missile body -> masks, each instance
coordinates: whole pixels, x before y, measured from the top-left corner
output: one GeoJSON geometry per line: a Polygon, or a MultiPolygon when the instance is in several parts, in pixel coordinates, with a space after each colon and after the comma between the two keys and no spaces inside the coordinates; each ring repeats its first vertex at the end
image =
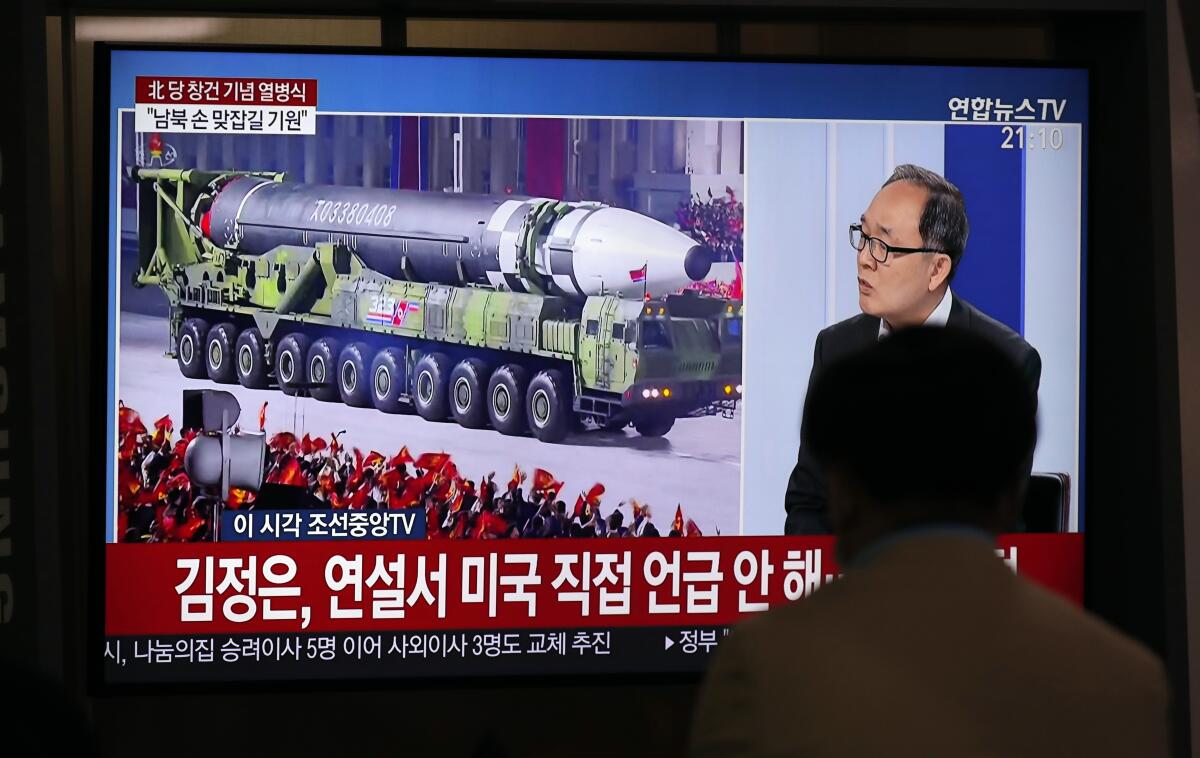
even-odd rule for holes
{"type": "Polygon", "coordinates": [[[707,252],[686,235],[654,219],[632,211],[591,203],[565,203],[543,198],[458,194],[279,182],[256,176],[237,176],[223,185],[199,223],[205,234],[218,245],[247,254],[263,254],[280,245],[309,245],[332,241],[349,247],[371,268],[386,276],[432,283],[486,285],[521,292],[539,292],[577,298],[607,293],[633,298],[646,291],[658,294],[674,291],[706,276],[712,263],[707,252]]]}

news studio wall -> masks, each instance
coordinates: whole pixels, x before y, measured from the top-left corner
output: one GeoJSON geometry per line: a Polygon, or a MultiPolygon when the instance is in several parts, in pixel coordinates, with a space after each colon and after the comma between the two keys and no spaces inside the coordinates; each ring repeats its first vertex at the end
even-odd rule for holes
{"type": "Polygon", "coordinates": [[[912,161],[962,185],[974,231],[954,292],[1022,333],[1043,355],[1041,440],[1034,468],[1063,482],[1064,527],[1057,533],[1004,535],[997,550],[1013,569],[1081,603],[1083,578],[1080,423],[1088,76],[1082,69],[888,66],[498,57],[394,56],[112,49],[96,95],[106,98],[107,225],[97,241],[107,279],[104,463],[95,537],[104,547],[104,636],[93,651],[109,684],[697,672],[735,621],[838,580],[831,537],[783,537],[782,489],[795,460],[800,407],[816,332],[858,311],[853,256],[846,232],[895,165],[912,161]],[[531,88],[546,73],[587,87],[531,88]],[[697,102],[679,83],[700,80],[710,95],[697,102]]]}
{"type": "MultiPolygon", "coordinates": [[[[754,121],[747,128],[747,170],[754,193],[747,210],[747,246],[771,262],[769,276],[748,275],[748,301],[767,305],[750,309],[746,331],[752,346],[746,353],[747,384],[771,403],[748,403],[748,423],[761,432],[747,436],[746,503],[782,503],[787,478],[777,474],[792,465],[799,442],[799,425],[772,423],[772,418],[800,418],[803,396],[793,391],[796,378],[810,375],[812,350],[753,350],[757,343],[811,345],[819,329],[860,313],[857,268],[843,228],[858,218],[896,165],[914,163],[944,175],[963,190],[971,224],[968,251],[952,284],[952,291],[1019,332],[1039,351],[1043,365],[1039,391],[1039,440],[1033,465],[1034,472],[1057,472],[1074,484],[1068,493],[1066,528],[1079,532],[1083,524],[1079,493],[1079,401],[1082,376],[1081,326],[1083,126],[1057,122],[1024,128],[1019,121],[997,123],[993,118],[967,121],[970,102],[964,97],[943,122],[904,120],[754,121]],[[813,283],[799,300],[794,295],[800,282],[813,283]],[[1033,135],[1033,144],[1018,148],[1026,133],[1033,135]]],[[[780,527],[777,509],[746,508],[746,533],[776,533],[780,527]]]]}

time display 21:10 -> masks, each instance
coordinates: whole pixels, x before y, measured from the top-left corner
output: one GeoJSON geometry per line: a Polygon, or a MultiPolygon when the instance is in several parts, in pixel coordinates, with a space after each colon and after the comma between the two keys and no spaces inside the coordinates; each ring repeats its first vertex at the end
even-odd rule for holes
{"type": "Polygon", "coordinates": [[[1060,150],[1063,144],[1063,136],[1061,128],[1055,127],[1050,128],[1042,127],[1035,129],[1022,126],[1004,126],[1001,130],[1004,135],[1004,139],[1001,145],[1001,149],[1045,149],[1060,150]]]}

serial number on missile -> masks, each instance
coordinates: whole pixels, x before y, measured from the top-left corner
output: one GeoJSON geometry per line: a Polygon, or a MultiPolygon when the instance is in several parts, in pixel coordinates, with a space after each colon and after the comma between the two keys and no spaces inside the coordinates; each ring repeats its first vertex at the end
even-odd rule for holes
{"type": "Polygon", "coordinates": [[[333,201],[318,199],[308,221],[330,222],[339,224],[344,223],[359,225],[389,226],[398,206],[391,204],[333,201]]]}

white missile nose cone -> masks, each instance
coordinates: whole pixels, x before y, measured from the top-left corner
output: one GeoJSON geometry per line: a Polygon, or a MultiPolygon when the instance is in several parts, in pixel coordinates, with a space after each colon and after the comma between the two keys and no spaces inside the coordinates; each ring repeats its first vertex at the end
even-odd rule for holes
{"type": "Polygon", "coordinates": [[[621,291],[625,297],[640,296],[643,288],[650,292],[662,293],[675,291],[707,276],[711,266],[711,256],[690,237],[660,221],[630,210],[606,207],[591,214],[580,224],[573,245],[573,265],[578,282],[604,282],[607,292],[621,291]]]}

